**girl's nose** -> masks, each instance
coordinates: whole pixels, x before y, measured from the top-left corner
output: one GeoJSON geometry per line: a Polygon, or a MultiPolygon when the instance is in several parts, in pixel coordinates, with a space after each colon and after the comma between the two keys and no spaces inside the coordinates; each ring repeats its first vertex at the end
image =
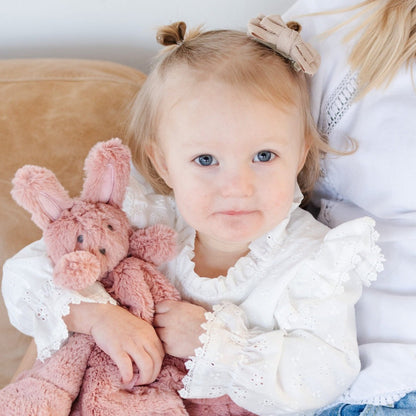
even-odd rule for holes
{"type": "Polygon", "coordinates": [[[234,169],[225,174],[220,184],[223,197],[248,197],[252,195],[254,191],[254,181],[253,174],[250,169],[246,168],[242,168],[238,169],[234,169]]]}

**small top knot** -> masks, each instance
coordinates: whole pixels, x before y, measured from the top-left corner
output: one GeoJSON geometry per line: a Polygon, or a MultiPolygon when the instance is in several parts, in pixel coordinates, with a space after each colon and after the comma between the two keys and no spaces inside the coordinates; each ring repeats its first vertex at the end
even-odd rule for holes
{"type": "Polygon", "coordinates": [[[169,25],[165,25],[158,29],[156,37],[157,42],[162,45],[167,46],[175,45],[180,45],[184,41],[186,30],[186,26],[185,22],[176,22],[169,25]]]}
{"type": "Polygon", "coordinates": [[[290,21],[286,23],[287,27],[299,33],[301,32],[302,28],[302,27],[298,22],[294,21],[290,21]]]}

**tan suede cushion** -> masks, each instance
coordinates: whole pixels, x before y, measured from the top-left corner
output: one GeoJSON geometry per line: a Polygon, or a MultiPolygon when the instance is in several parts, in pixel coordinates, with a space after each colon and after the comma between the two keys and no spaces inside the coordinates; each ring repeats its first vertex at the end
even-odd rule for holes
{"type": "MultiPolygon", "coordinates": [[[[16,170],[24,164],[34,164],[47,167],[53,171],[73,197],[79,194],[82,182],[82,165],[88,151],[95,142],[122,136],[129,105],[146,77],[137,70],[114,63],[97,61],[47,59],[43,60],[0,60],[0,210],[0,264],[30,242],[40,238],[41,232],[31,221],[28,213],[19,207],[10,197],[11,180],[16,170]]],[[[9,323],[5,307],[2,300],[0,306],[0,387],[7,383],[14,372],[30,340],[16,331],[9,323]]]]}

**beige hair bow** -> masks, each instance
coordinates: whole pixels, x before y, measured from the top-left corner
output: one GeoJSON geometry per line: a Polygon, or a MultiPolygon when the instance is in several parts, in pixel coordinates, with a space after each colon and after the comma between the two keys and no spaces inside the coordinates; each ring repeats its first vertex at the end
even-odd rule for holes
{"type": "Polygon", "coordinates": [[[303,41],[298,31],[292,29],[287,26],[279,15],[275,15],[267,16],[261,15],[256,18],[249,21],[248,28],[248,33],[256,40],[271,48],[283,56],[292,61],[294,69],[298,71],[301,70],[307,74],[312,75],[317,71],[320,63],[320,56],[309,44],[303,41]]]}

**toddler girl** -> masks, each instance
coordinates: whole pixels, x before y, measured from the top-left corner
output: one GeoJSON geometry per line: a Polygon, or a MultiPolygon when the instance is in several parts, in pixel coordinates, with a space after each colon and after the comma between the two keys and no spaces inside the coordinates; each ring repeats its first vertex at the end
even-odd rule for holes
{"type": "Polygon", "coordinates": [[[133,175],[124,206],[132,223],[140,228],[160,221],[173,227],[178,231],[178,256],[162,270],[182,294],[183,302],[165,302],[158,305],[154,322],[157,333],[119,307],[90,302],[108,302],[107,295],[96,285],[86,295],[54,288],[42,242],[35,243],[6,263],[3,289],[12,322],[21,330],[35,337],[42,358],[48,355],[68,337],[62,314],[70,330],[91,333],[99,344],[117,363],[126,382],[131,375],[132,359],[139,366],[143,383],[152,382],[157,375],[161,359],[160,337],[166,353],[186,358],[188,371],[181,394],[183,398],[214,398],[227,395],[238,405],[258,415],[300,414],[333,401],[352,383],[360,369],[355,332],[354,305],[360,296],[363,284],[369,284],[381,268],[382,257],[377,246],[373,219],[361,218],[330,229],[316,221],[298,206],[319,175],[319,157],[328,148],[316,130],[310,114],[305,74],[314,74],[320,59],[299,36],[297,24],[285,25],[278,16],[261,17],[250,22],[250,36],[236,31],[197,31],[185,36],[186,26],[181,23],[162,28],[158,34],[158,41],[166,46],[133,105],[131,126],[128,138],[137,172],[133,175]]]}

